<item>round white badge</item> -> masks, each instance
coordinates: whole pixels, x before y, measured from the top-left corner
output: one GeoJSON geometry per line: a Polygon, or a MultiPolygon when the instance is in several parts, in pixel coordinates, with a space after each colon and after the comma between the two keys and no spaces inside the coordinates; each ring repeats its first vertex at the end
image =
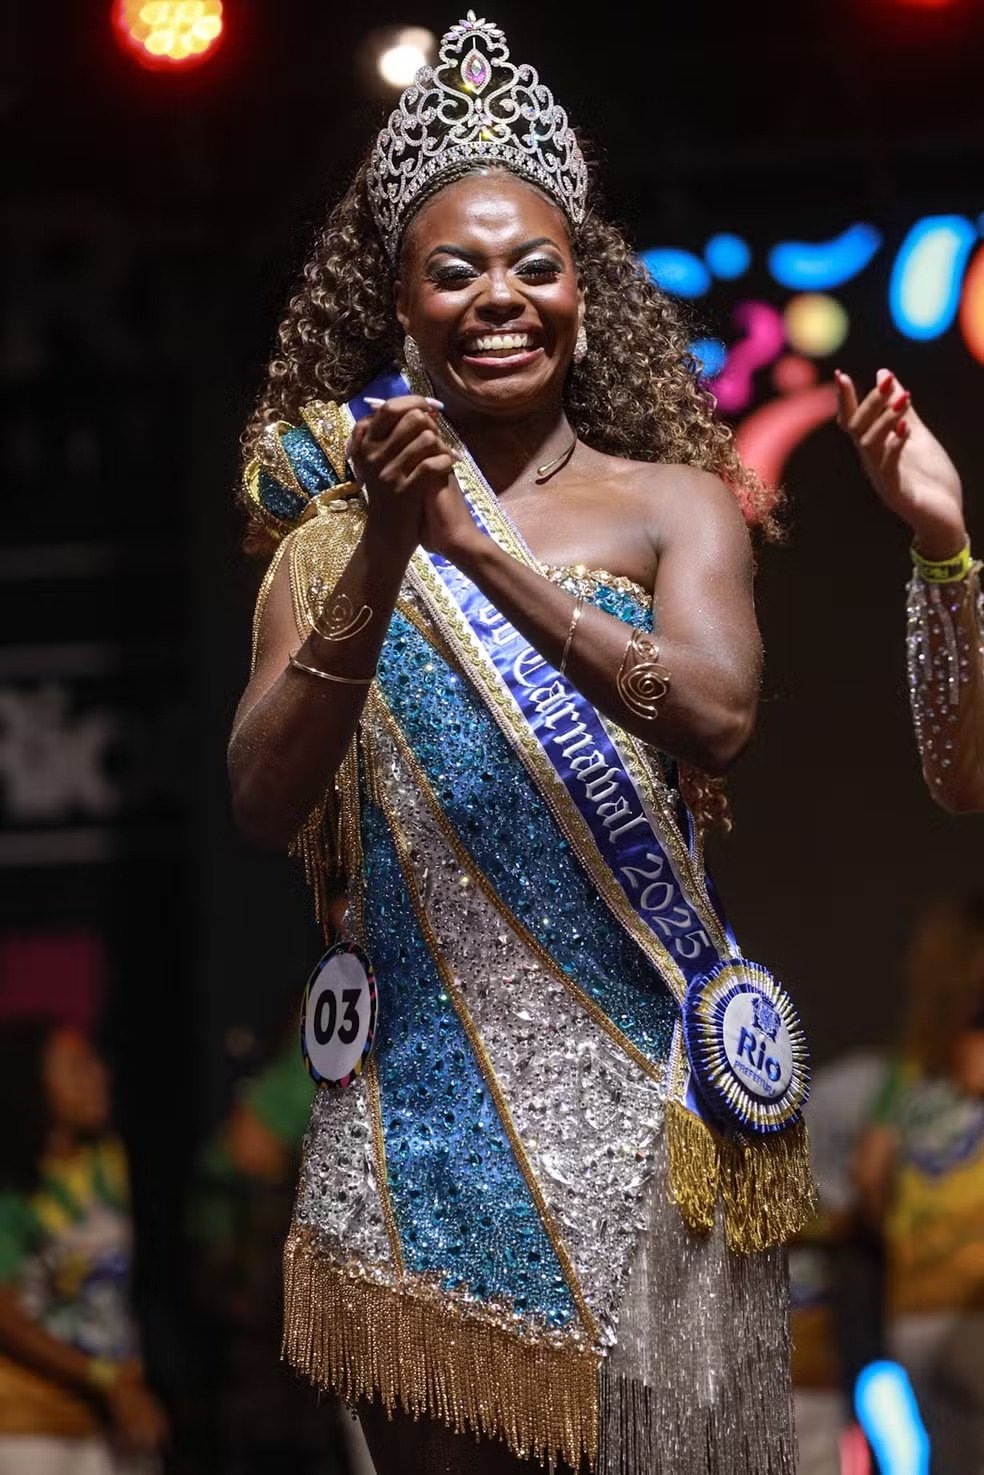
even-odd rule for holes
{"type": "Polygon", "coordinates": [[[329,949],[316,966],[305,989],[301,1017],[301,1047],[308,1070],[315,1082],[345,1087],[360,1074],[371,1049],[375,1030],[378,1004],[375,977],[368,957],[352,942],[341,942],[329,949]]]}
{"type": "Polygon", "coordinates": [[[725,1008],[722,1025],[724,1051],[730,1067],[752,1094],[764,1100],[774,1100],[782,1097],[788,1088],[793,1075],[793,1050],[788,1029],[782,1016],[765,994],[754,991],[735,993],[725,1008]]]}
{"type": "Polygon", "coordinates": [[[711,1117],[721,1128],[761,1134],[781,1131],[798,1121],[809,1093],[810,1068],[808,1048],[800,1020],[789,997],[767,969],[745,958],[728,958],[690,983],[683,1009],[683,1033],[694,1084],[711,1117]]]}

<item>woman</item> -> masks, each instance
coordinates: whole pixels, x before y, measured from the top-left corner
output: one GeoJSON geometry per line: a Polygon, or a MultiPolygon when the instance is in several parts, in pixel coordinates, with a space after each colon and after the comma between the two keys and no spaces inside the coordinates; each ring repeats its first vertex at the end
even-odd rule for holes
{"type": "Polygon", "coordinates": [[[305,1048],[322,1085],[314,1107],[287,1258],[287,1356],[359,1405],[378,1470],[520,1470],[547,1459],[619,1472],[791,1470],[783,1241],[810,1211],[809,1176],[800,1113],[807,1083],[803,1041],[788,1000],[762,967],[744,962],[704,880],[699,837],[680,790],[718,805],[714,783],[747,743],[754,721],[760,661],[746,520],[768,524],[770,499],[745,473],[695,381],[681,327],[618,233],[588,207],[586,165],[565,115],[529,66],[514,66],[498,28],[471,15],[442,39],[439,65],[408,89],[325,231],[281,330],[281,346],[252,428],[245,491],[256,534],[283,538],[258,601],[254,670],[236,719],[229,752],[236,814],[249,837],[302,854],[330,937],[333,897],[349,895],[336,985],[315,974],[304,1007],[305,1048]],[[375,984],[352,938],[375,962],[380,1010],[369,1052],[375,984]]]}
{"type": "Polygon", "coordinates": [[[953,813],[984,811],[984,615],[980,583],[980,563],[971,558],[959,475],[940,443],[913,409],[911,395],[892,372],[883,368],[873,389],[860,401],[850,376],[838,371],[839,421],[858,448],[865,469],[883,503],[913,530],[913,574],[907,593],[907,655],[912,716],[925,780],[935,801],[953,813]]]}
{"type": "Polygon", "coordinates": [[[859,1146],[856,1176],[869,1223],[884,1236],[887,1265],[887,1313],[890,1349],[910,1374],[931,1440],[933,1470],[950,1475],[978,1475],[984,1468],[984,1399],[980,1372],[984,1351],[984,895],[978,893],[958,902],[937,903],[919,921],[907,957],[909,1005],[899,1067],[878,1104],[874,1121],[859,1146]]]}
{"type": "Polygon", "coordinates": [[[0,1028],[0,1093],[4,1126],[0,1151],[0,1475],[131,1475],[157,1467],[151,1458],[165,1437],[166,1420],[143,1379],[128,1292],[131,1235],[125,1160],[119,1142],[108,1131],[109,1093],[107,1070],[87,1040],[76,1031],[40,1018],[5,1022],[0,1028]]]}

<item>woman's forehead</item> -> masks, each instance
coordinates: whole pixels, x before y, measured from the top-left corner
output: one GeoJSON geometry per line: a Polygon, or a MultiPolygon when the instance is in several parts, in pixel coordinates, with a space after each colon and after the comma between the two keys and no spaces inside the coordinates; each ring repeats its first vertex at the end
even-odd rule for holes
{"type": "Polygon", "coordinates": [[[502,169],[471,173],[445,186],[423,205],[409,225],[406,244],[413,251],[430,251],[438,243],[506,246],[537,238],[549,238],[561,246],[567,241],[567,229],[564,215],[554,202],[532,185],[502,169]]]}

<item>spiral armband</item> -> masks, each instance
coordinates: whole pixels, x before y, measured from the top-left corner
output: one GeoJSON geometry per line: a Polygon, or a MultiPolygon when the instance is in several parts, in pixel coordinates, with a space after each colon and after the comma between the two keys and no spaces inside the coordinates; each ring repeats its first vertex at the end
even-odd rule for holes
{"type": "Polygon", "coordinates": [[[616,679],[616,687],[623,704],[634,714],[643,718],[656,718],[659,708],[669,689],[670,673],[659,661],[659,647],[651,637],[639,631],[634,631],[627,644],[616,679]]]}

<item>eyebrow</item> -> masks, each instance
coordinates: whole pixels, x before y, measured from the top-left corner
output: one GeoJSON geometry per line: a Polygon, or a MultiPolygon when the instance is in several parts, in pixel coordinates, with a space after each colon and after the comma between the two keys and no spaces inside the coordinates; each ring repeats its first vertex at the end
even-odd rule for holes
{"type": "MultiPolygon", "coordinates": [[[[427,257],[428,263],[435,255],[444,254],[457,256],[477,264],[481,259],[481,255],[462,246],[451,243],[443,243],[432,248],[427,257]]],[[[510,258],[514,260],[534,249],[541,246],[550,246],[559,252],[560,248],[552,238],[541,236],[527,241],[510,252],[510,258]]]]}

